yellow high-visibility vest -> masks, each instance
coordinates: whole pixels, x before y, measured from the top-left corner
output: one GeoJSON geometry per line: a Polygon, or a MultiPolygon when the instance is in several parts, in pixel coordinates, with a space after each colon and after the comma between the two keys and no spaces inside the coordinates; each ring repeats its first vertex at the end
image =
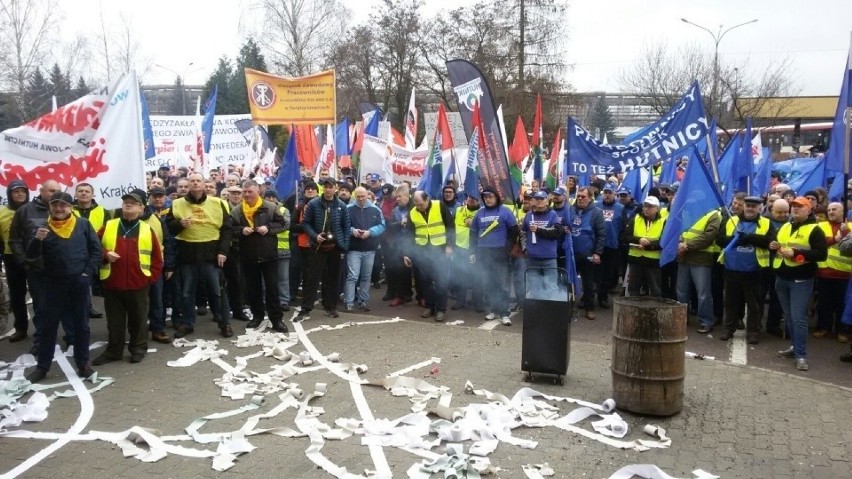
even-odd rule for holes
{"type": "MultiPolygon", "coordinates": [[[[720,215],[719,210],[712,210],[699,219],[695,224],[686,231],[682,233],[681,237],[684,241],[696,238],[703,234],[706,227],[710,219],[715,215],[720,215]]],[[[712,253],[721,251],[721,249],[715,242],[700,251],[710,252],[712,253]]]]}
{"type": "MultiPolygon", "coordinates": [[[[289,242],[290,234],[289,229],[285,229],[277,234],[277,250],[290,250],[290,240],[289,242]]],[[[283,206],[279,208],[279,211],[283,216],[285,208],[283,206]]]]}
{"type": "Polygon", "coordinates": [[[471,211],[464,205],[462,205],[457,208],[455,219],[456,233],[456,246],[466,249],[470,249],[470,240],[469,242],[470,229],[466,222],[468,219],[472,220],[478,210],[471,211]]]}
{"type": "MultiPolygon", "coordinates": [[[[770,257],[769,250],[764,248],[754,247],[755,256],[759,266],[765,268],[769,266],[769,259],[770,257]]],[[[761,235],[766,235],[770,226],[770,222],[768,218],[763,217],[759,217],[758,225],[754,234],[761,235]]],[[[739,216],[734,216],[727,222],[726,229],[726,236],[734,236],[734,231],[739,221],[739,216]]],[[[718,261],[720,264],[724,264],[724,249],[719,257],[718,261]]]]}
{"type": "MultiPolygon", "coordinates": [[[[139,262],[142,273],[147,277],[151,277],[151,260],[153,244],[152,228],[144,221],[140,219],[138,223],[139,227],[138,246],[139,262]]],[[[102,240],[102,247],[108,251],[114,251],[117,241],[118,231],[121,220],[117,218],[107,222],[102,240]]],[[[101,265],[99,272],[99,276],[101,280],[106,280],[109,276],[111,272],[111,263],[108,262],[101,265]]]]}
{"type": "MultiPolygon", "coordinates": [[[[649,226],[643,216],[637,215],[634,220],[633,236],[641,238],[647,238],[650,240],[660,240],[665,222],[664,218],[658,218],[652,221],[649,226]]],[[[628,255],[634,257],[643,257],[660,260],[661,255],[661,250],[644,250],[630,245],[628,255]]]]}
{"type": "Polygon", "coordinates": [[[440,202],[436,200],[432,200],[428,213],[428,220],[424,220],[423,215],[414,208],[409,213],[410,218],[415,228],[415,243],[422,246],[429,244],[437,246],[442,246],[446,244],[446,230],[440,210],[440,202]]]}
{"type": "MultiPolygon", "coordinates": [[[[833,244],[827,248],[827,257],[826,261],[818,262],[818,268],[828,268],[843,272],[852,273],[852,257],[846,257],[841,255],[839,249],[838,244],[833,244]]],[[[831,224],[827,221],[824,221],[817,224],[825,234],[826,238],[833,237],[834,235],[831,224]]],[[[852,227],[852,223],[847,223],[847,226],[852,227]]]]}
{"type": "Polygon", "coordinates": [[[179,240],[190,242],[206,242],[218,240],[220,235],[219,230],[224,222],[225,208],[222,201],[216,198],[208,196],[204,202],[199,204],[190,203],[184,198],[176,199],[172,205],[172,211],[173,217],[179,220],[186,218],[192,218],[192,224],[189,228],[185,228],[175,237],[179,240]]]}
{"type": "MultiPolygon", "coordinates": [[[[92,225],[95,231],[99,232],[104,225],[105,220],[106,216],[106,211],[102,206],[98,205],[90,210],[88,220],[92,225]]],[[[76,206],[72,208],[72,214],[78,217],[82,216],[81,212],[76,206]]]]}
{"type": "MultiPolygon", "coordinates": [[[[819,226],[816,224],[809,224],[803,225],[796,231],[795,235],[791,234],[792,226],[789,222],[783,225],[779,230],[776,240],[782,247],[789,247],[801,250],[811,250],[809,238],[813,230],[819,226]]],[[[773,269],[779,269],[783,261],[788,267],[797,267],[803,264],[789,259],[784,258],[776,254],[773,263],[773,269]]]]}

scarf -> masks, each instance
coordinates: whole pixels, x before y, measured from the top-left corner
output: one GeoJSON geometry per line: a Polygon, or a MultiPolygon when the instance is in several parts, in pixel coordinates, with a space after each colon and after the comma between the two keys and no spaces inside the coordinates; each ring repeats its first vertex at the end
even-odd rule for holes
{"type": "Polygon", "coordinates": [[[254,228],[254,215],[259,208],[263,203],[262,199],[258,197],[255,205],[251,206],[244,199],[242,202],[243,212],[248,224],[250,228],[254,228]]]}
{"type": "Polygon", "coordinates": [[[48,225],[55,234],[61,238],[67,239],[71,236],[76,224],[76,216],[72,214],[68,219],[62,221],[51,218],[48,219],[48,225]]]}

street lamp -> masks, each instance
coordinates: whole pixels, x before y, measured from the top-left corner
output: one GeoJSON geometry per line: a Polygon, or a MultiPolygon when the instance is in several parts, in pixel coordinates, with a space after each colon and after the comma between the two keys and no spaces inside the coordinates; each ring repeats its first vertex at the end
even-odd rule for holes
{"type": "Polygon", "coordinates": [[[177,77],[181,79],[181,85],[183,90],[181,92],[181,101],[182,115],[186,115],[186,94],[185,89],[186,75],[189,68],[193,66],[195,62],[189,62],[184,69],[182,74],[179,73],[167,67],[163,66],[159,64],[155,64],[155,66],[164,70],[174,73],[177,77]]]}
{"type": "Polygon", "coordinates": [[[719,65],[718,58],[719,44],[727,33],[739,27],[757,22],[759,19],[753,19],[749,21],[741,23],[723,30],[723,25],[719,25],[719,29],[715,33],[709,29],[703,26],[690,21],[685,18],[681,18],[681,21],[690,25],[694,26],[703,30],[710,34],[714,42],[713,78],[713,82],[711,95],[714,100],[719,102],[719,106],[721,110],[721,101],[717,99],[717,95],[719,76],[719,65]]]}

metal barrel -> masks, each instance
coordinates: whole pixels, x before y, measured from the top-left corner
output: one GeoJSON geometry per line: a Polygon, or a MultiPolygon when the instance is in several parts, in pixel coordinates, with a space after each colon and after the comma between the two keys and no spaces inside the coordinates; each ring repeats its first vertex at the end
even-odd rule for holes
{"type": "Polygon", "coordinates": [[[667,299],[652,297],[624,297],[614,299],[615,308],[613,319],[613,349],[611,366],[613,387],[613,397],[618,408],[637,413],[664,416],[676,414],[681,411],[683,402],[683,384],[685,373],[685,353],[687,314],[686,305],[667,299]]]}

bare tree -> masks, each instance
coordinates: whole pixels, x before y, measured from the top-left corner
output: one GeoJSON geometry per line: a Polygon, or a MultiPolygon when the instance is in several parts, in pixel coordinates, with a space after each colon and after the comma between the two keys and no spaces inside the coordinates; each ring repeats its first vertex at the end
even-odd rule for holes
{"type": "Polygon", "coordinates": [[[340,38],[334,42],[325,67],[334,67],[336,71],[338,95],[338,116],[360,118],[359,104],[362,100],[378,104],[382,81],[376,57],[370,49],[363,46],[373,44],[375,37],[373,29],[365,24],[354,28],[344,37],[340,38]]]}
{"type": "Polygon", "coordinates": [[[100,11],[100,31],[95,37],[98,50],[96,55],[92,55],[91,62],[99,67],[102,78],[109,82],[113,77],[120,76],[134,69],[141,74],[149,69],[151,61],[142,54],[142,44],[139,37],[134,28],[130,17],[123,13],[118,15],[118,21],[111,21],[104,16],[104,9],[100,11]]]}
{"type": "MultiPolygon", "coordinates": [[[[716,118],[718,126],[726,131],[743,125],[747,116],[755,116],[759,111],[765,119],[768,98],[793,96],[798,89],[784,72],[789,69],[789,58],[777,62],[754,77],[744,74],[748,60],[738,63],[719,61],[718,74],[718,92],[715,98],[706,86],[714,83],[713,55],[705,52],[696,44],[683,45],[673,51],[667,43],[647,44],[637,61],[620,72],[619,81],[622,91],[636,95],[663,116],[679,99],[693,81],[698,80],[702,88],[702,96],[705,110],[709,116],[716,118]],[[743,102],[736,100],[749,96],[751,101],[743,102]]],[[[788,105],[790,101],[777,103],[779,107],[772,118],[785,114],[783,105],[788,105]]]]}
{"type": "Polygon", "coordinates": [[[48,45],[54,38],[56,32],[58,8],[55,0],[0,0],[0,73],[0,82],[8,86],[15,94],[15,99],[22,119],[30,116],[24,96],[27,81],[36,68],[43,63],[48,45]]]}
{"type": "Polygon", "coordinates": [[[349,12],[339,0],[261,0],[266,20],[261,43],[271,54],[272,63],[280,73],[290,76],[303,76],[315,72],[323,63],[329,49],[329,45],[344,34],[348,24],[349,12]]]}

